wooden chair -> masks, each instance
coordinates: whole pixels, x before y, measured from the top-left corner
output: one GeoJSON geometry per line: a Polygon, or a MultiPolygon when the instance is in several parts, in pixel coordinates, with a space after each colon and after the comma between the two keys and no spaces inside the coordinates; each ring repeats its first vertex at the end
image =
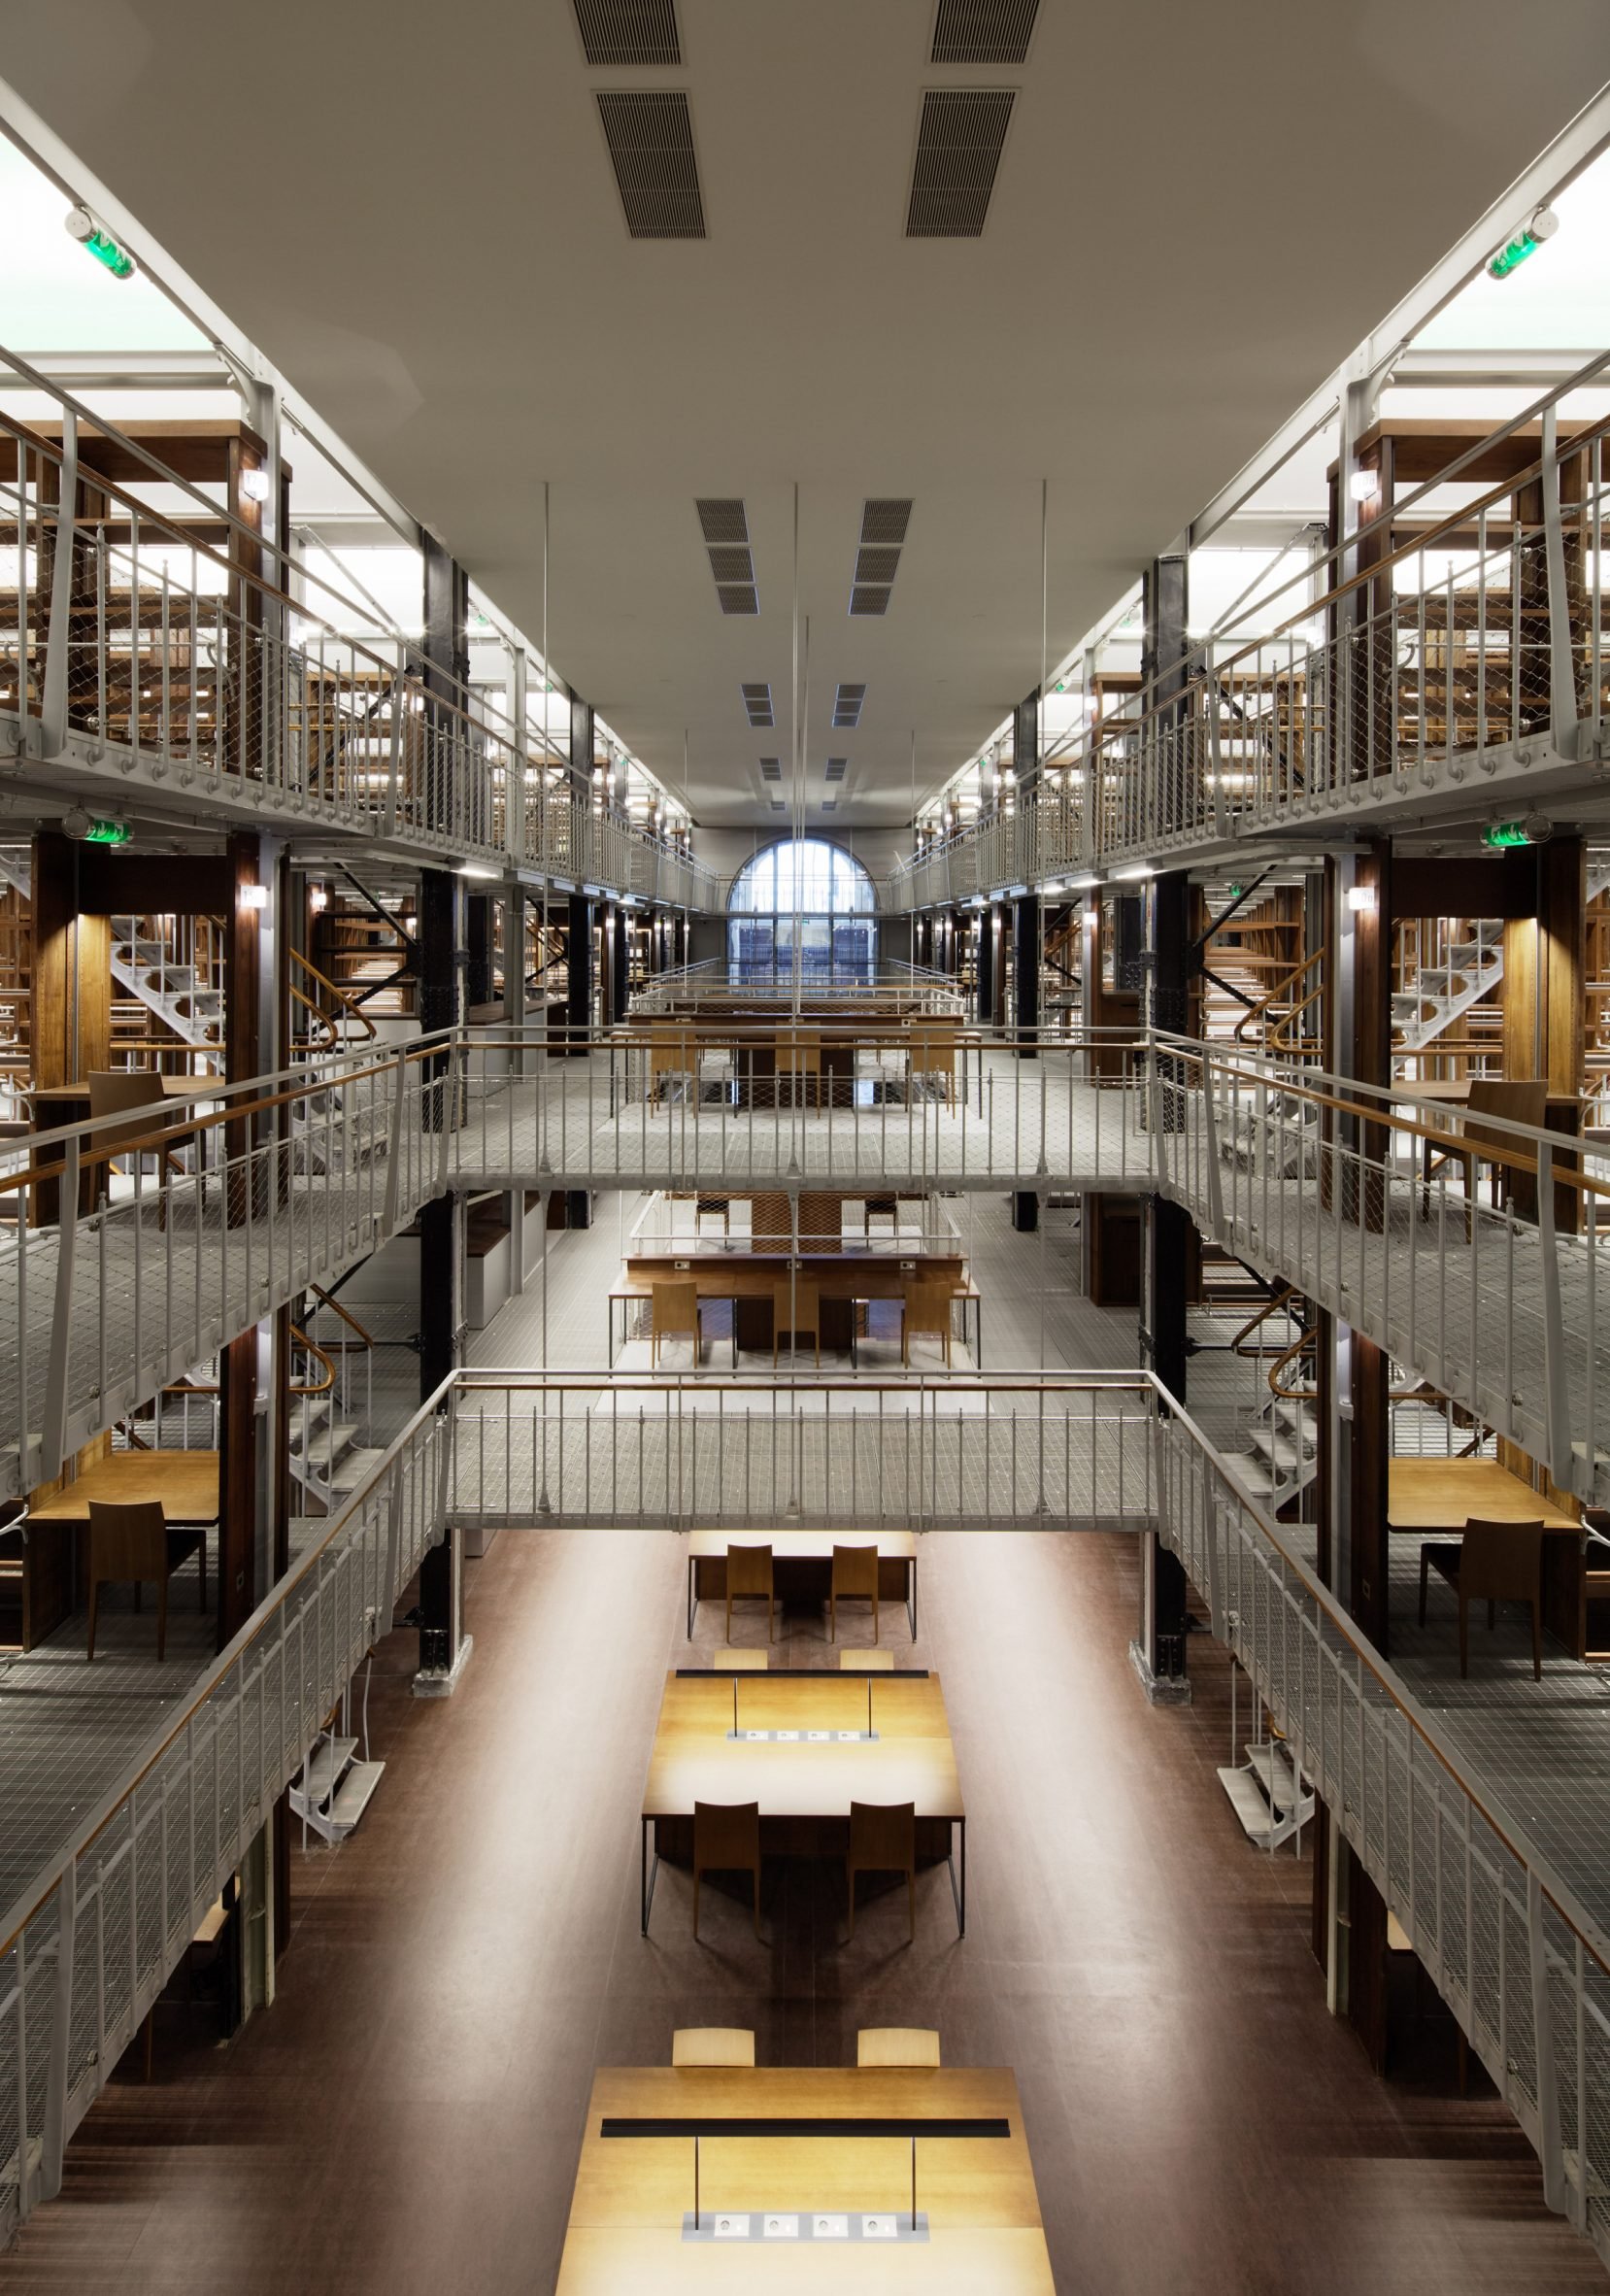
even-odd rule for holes
{"type": "Polygon", "coordinates": [[[99,1165],[96,1192],[98,1200],[110,1196],[112,1178],[129,1176],[117,1168],[120,1161],[136,1173],[142,1154],[157,1154],[159,1180],[171,1171],[183,1176],[184,1166],[171,1146],[135,1151],[131,1160],[126,1153],[136,1141],[149,1141],[153,1134],[171,1130],[178,1112],[171,1106],[161,1106],[163,1091],[160,1077],[151,1070],[91,1071],[87,1079],[90,1118],[99,1128],[94,1136],[96,1149],[106,1152],[107,1161],[99,1165]],[[103,1121],[141,1108],[146,1114],[120,1124],[110,1124],[103,1121]]]}
{"type": "Polygon", "coordinates": [[[880,1639],[879,1613],[879,1557],[876,1545],[835,1545],[832,1549],[830,1590],[830,1640],[836,1640],[836,1607],[839,1598],[870,1600],[875,1641],[880,1639]]]}
{"type": "Polygon", "coordinates": [[[849,1844],[846,1857],[847,1893],[849,1902],[849,1936],[853,1940],[855,1929],[855,1883],[857,1873],[904,1873],[908,1882],[909,1940],[915,1941],[915,1804],[888,1805],[864,1804],[851,1801],[849,1844]]]}
{"type": "Polygon", "coordinates": [[[698,1939],[700,1882],[703,1872],[747,1872],[753,1874],[755,1934],[759,1939],[760,1851],[758,1804],[727,1805],[694,1802],[693,1892],[693,1936],[698,1939]]]}
{"type": "Polygon", "coordinates": [[[671,1024],[651,1022],[650,1027],[648,1097],[652,1100],[661,1097],[666,1082],[679,1081],[695,1074],[695,1062],[690,1038],[686,1030],[671,1024]]]}
{"type": "Polygon", "coordinates": [[[725,1585],[725,1638],[729,1643],[733,1599],[765,1597],[768,1606],[768,1644],[774,1640],[775,1595],[772,1546],[768,1545],[728,1545],[726,1551],[725,1585]]]}
{"type": "Polygon", "coordinates": [[[892,1652],[880,1649],[846,1649],[840,1651],[839,1662],[841,1671],[894,1671],[894,1657],[892,1652]]]}
{"type": "Polygon", "coordinates": [[[822,1043],[820,1030],[812,1031],[790,1030],[778,1031],[775,1052],[775,1066],[779,1084],[787,1077],[789,1087],[788,1105],[799,1106],[804,1102],[804,1084],[810,1079],[812,1102],[820,1112],[822,1077],[822,1043]]]}
{"type": "Polygon", "coordinates": [[[1429,1145],[1425,1163],[1427,1183],[1441,1165],[1462,1165],[1467,1203],[1475,1204],[1481,1165],[1490,1167],[1493,1207],[1506,1206],[1522,1217],[1536,1217],[1536,1176],[1517,1169],[1510,1160],[1527,1146],[1494,1124],[1484,1125],[1479,1119],[1489,1117],[1543,1130],[1547,1122],[1547,1080],[1477,1078],[1471,1082],[1466,1115],[1446,1148],[1429,1145]]]}
{"type": "Polygon", "coordinates": [[[793,1283],[777,1282],[773,1290],[774,1369],[777,1366],[780,1345],[786,1332],[788,1336],[792,1356],[801,1337],[807,1337],[813,1342],[817,1368],[821,1367],[820,1304],[819,1286],[814,1282],[801,1280],[793,1283]]]}
{"type": "Polygon", "coordinates": [[[671,2063],[673,2068],[693,2067],[755,2068],[755,2037],[752,2030],[739,2028],[693,2028],[676,2030],[673,2035],[671,2063]]]}
{"type": "Polygon", "coordinates": [[[700,1224],[705,1216],[719,1216],[722,1222],[724,1240],[730,1241],[730,1214],[731,1199],[723,1195],[700,1195],[695,1196],[695,1236],[700,1231],[700,1224]]]}
{"type": "Polygon", "coordinates": [[[909,1368],[911,1340],[915,1337],[935,1337],[941,1341],[947,1369],[952,1365],[952,1315],[954,1293],[946,1283],[917,1281],[908,1286],[905,1294],[902,1329],[902,1361],[909,1368]]]}
{"type": "Polygon", "coordinates": [[[692,1278],[674,1281],[655,1282],[651,1285],[651,1334],[652,1367],[657,1368],[660,1343],[665,1338],[688,1336],[692,1341],[694,1367],[698,1367],[700,1338],[697,1286],[692,1278]]]}
{"type": "Polygon", "coordinates": [[[897,1194],[878,1194],[869,1196],[863,1199],[863,1238],[870,1240],[870,1222],[873,1217],[889,1217],[897,1237],[898,1232],[898,1213],[899,1198],[897,1194]]]}
{"type": "Polygon", "coordinates": [[[1530,1606],[1534,1679],[1541,1677],[1542,1556],[1545,1533],[1541,1522],[1518,1523],[1470,1519],[1466,1525],[1462,1543],[1426,1540],[1421,1547],[1419,1624],[1426,1625],[1428,1572],[1433,1567],[1455,1591],[1459,1604],[1459,1670],[1461,1677],[1468,1675],[1468,1605],[1473,1601],[1486,1600],[1490,1632],[1494,1626],[1497,1602],[1521,1602],[1530,1606]]]}
{"type": "Polygon", "coordinates": [[[714,1654],[712,1666],[714,1671],[730,1672],[750,1671],[767,1671],[769,1667],[769,1653],[764,1650],[740,1647],[714,1654]]]}
{"type": "Polygon", "coordinates": [[[857,2036],[857,2068],[938,2069],[941,2063],[939,2034],[932,2030],[905,2028],[859,2029],[857,2036]]]}
{"type": "Polygon", "coordinates": [[[956,1039],[954,1030],[914,1026],[910,1036],[910,1061],[914,1080],[920,1076],[925,1082],[940,1081],[947,1106],[954,1104],[956,1039]]]}
{"type": "Polygon", "coordinates": [[[101,1584],[135,1582],[138,1611],[143,1581],[154,1580],[158,1590],[157,1657],[164,1660],[169,1580],[173,1569],[196,1552],[200,1559],[200,1608],[205,1614],[207,1604],[205,1531],[198,1527],[168,1528],[160,1501],[127,1503],[89,1501],[89,1600],[86,1660],[92,1663],[98,1617],[98,1595],[101,1584]]]}

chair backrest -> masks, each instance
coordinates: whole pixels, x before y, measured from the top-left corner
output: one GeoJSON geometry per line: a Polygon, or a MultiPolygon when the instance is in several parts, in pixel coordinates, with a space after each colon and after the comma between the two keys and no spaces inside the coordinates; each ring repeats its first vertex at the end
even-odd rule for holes
{"type": "Polygon", "coordinates": [[[1471,1519],[1466,1522],[1459,1562],[1459,1590],[1462,1597],[1495,1601],[1537,1601],[1540,1597],[1544,1530],[1541,1521],[1521,1523],[1471,1519]]]}
{"type": "Polygon", "coordinates": [[[755,2064],[755,2035],[749,2028],[680,2028],[673,2033],[672,2067],[722,2067],[753,2068],[755,2064]]]}
{"type": "Polygon", "coordinates": [[[759,1863],[759,1804],[721,1805],[694,1801],[694,1864],[719,1870],[729,1864],[736,1869],[759,1863]]]}
{"type": "Polygon", "coordinates": [[[879,1559],[876,1545],[841,1545],[835,1543],[832,1550],[831,1584],[833,1594],[841,1596],[873,1596],[877,1590],[879,1559]]]}
{"type": "Polygon", "coordinates": [[[915,1804],[874,1805],[852,1801],[850,1807],[850,1859],[872,1870],[904,1871],[915,1865],[915,1804]]]}
{"type": "Polygon", "coordinates": [[[1493,1126],[1485,1126],[1476,1120],[1485,1115],[1542,1130],[1546,1122],[1548,1088],[1546,1080],[1534,1079],[1520,1080],[1482,1078],[1471,1081],[1467,1119],[1463,1131],[1466,1142],[1488,1153],[1492,1161],[1504,1162],[1514,1155],[1529,1155],[1531,1145],[1493,1126]]]}
{"type": "Polygon", "coordinates": [[[786,1281],[773,1283],[774,1332],[815,1333],[819,1331],[820,1308],[819,1285],[816,1281],[800,1279],[791,1284],[786,1281]]]}
{"type": "Polygon", "coordinates": [[[939,2034],[927,2029],[900,2028],[859,2029],[857,2036],[857,2067],[862,2069],[878,2067],[938,2069],[941,2063],[939,2034]]]}
{"type": "Polygon", "coordinates": [[[755,1671],[767,1671],[769,1667],[769,1655],[766,1649],[752,1649],[741,1647],[716,1653],[712,1662],[713,1671],[718,1672],[755,1671]]]}
{"type": "Polygon", "coordinates": [[[691,1278],[652,1284],[652,1332],[656,1336],[689,1334],[696,1335],[698,1327],[697,1285],[691,1278]]]}
{"type": "Polygon", "coordinates": [[[946,1334],[951,1328],[954,1292],[950,1283],[919,1280],[907,1286],[905,1310],[908,1334],[946,1334]]]}
{"type": "Polygon", "coordinates": [[[168,1547],[164,1510],[160,1502],[124,1503],[93,1502],[88,1503],[91,1576],[112,1579],[151,1579],[165,1576],[168,1565],[168,1547]]]}
{"type": "Polygon", "coordinates": [[[90,1115],[94,1121],[141,1108],[147,1112],[143,1120],[106,1126],[97,1135],[97,1146],[114,1153],[127,1144],[171,1127],[174,1111],[160,1106],[163,1097],[161,1079],[151,1071],[131,1070],[123,1071],[91,1071],[88,1078],[90,1115]]]}
{"type": "Polygon", "coordinates": [[[872,1649],[841,1649],[840,1664],[841,1671],[894,1671],[894,1657],[891,1651],[876,1648],[872,1649]]]}
{"type": "Polygon", "coordinates": [[[728,1545],[726,1552],[726,1585],[729,1595],[769,1595],[773,1589],[773,1552],[771,1544],[728,1545]]]}

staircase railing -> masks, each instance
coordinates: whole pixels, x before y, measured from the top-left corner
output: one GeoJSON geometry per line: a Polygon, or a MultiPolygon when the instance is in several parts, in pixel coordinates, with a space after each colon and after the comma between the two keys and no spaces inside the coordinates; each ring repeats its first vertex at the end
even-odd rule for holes
{"type": "Polygon", "coordinates": [[[894,1521],[933,1535],[981,1526],[1030,1536],[1090,1526],[1159,1532],[1204,1598],[1213,1631],[1244,1669],[1335,1827],[1360,1860],[1541,2157],[1546,2199],[1604,2249],[1610,2243],[1610,1941],[1601,1913],[1559,1872],[1526,1821],[1349,1618],[1177,1401],[1149,1375],[1073,1373],[945,1380],[719,1382],[720,1410],[707,1385],[493,1371],[456,1374],[424,1404],[301,1560],[0,1919],[0,2235],[59,2190],[66,2144],[184,1950],[200,1916],[261,1827],[353,1672],[390,1628],[395,1600],[448,1524],[533,1526],[585,1520],[596,1539],[613,1524],[656,1528],[807,1520],[832,1526],[894,1521]]]}

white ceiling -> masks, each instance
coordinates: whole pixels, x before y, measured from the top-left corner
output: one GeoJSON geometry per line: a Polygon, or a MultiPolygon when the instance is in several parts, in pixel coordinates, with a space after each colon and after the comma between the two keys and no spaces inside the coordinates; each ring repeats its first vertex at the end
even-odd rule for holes
{"type": "Polygon", "coordinates": [[[5,75],[523,627],[542,630],[541,487],[552,483],[551,657],[650,765],[676,781],[688,727],[694,810],[709,822],[770,823],[755,760],[788,751],[793,482],[800,486],[800,596],[811,621],[810,794],[829,752],[852,758],[836,827],[909,819],[911,729],[919,793],[950,772],[1039,676],[1041,477],[1050,480],[1050,657],[1054,660],[1610,76],[1610,33],[1600,1],[1391,0],[1137,0],[1102,10],[1045,0],[1026,65],[944,70],[926,62],[934,0],[679,0],[683,71],[589,71],[568,0],[281,0],[268,15],[234,0],[21,0],[6,11],[5,75]],[[1021,89],[983,240],[908,243],[902,227],[921,90],[961,84],[1021,89]],[[590,92],[597,86],[681,86],[689,93],[710,238],[702,245],[629,240],[590,92]],[[846,612],[861,502],[908,494],[916,504],[888,619],[852,622],[846,612]],[[692,505],[696,494],[744,496],[762,604],[758,620],[721,617],[692,505]],[[770,737],[750,730],[737,689],[769,679],[784,722],[770,737]],[[868,685],[859,731],[829,734],[830,690],[842,679],[868,685]]]}

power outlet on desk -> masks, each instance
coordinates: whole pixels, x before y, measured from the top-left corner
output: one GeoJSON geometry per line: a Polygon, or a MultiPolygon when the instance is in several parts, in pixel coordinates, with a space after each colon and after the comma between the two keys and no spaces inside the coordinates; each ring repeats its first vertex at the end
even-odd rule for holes
{"type": "Polygon", "coordinates": [[[899,1264],[900,1273],[905,1274],[916,1274],[916,1262],[912,1260],[901,1260],[899,1264]]]}
{"type": "Polygon", "coordinates": [[[678,1260],[673,1263],[676,1272],[686,1272],[690,1271],[691,1261],[684,1260],[678,1260]]]}

